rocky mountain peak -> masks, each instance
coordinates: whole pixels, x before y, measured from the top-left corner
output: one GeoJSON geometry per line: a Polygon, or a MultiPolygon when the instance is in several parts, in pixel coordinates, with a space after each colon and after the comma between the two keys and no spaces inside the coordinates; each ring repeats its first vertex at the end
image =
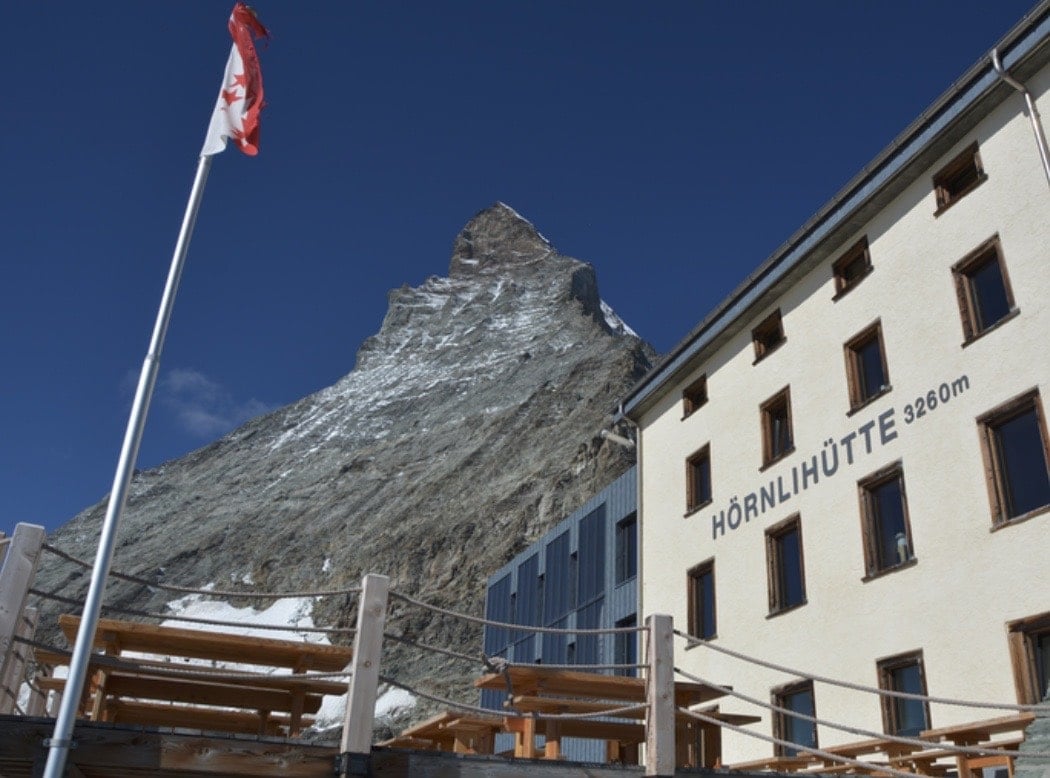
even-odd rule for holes
{"type": "Polygon", "coordinates": [[[534,225],[501,201],[473,216],[454,240],[449,272],[451,278],[473,275],[485,269],[501,263],[524,262],[541,258],[554,251],[548,240],[535,229],[534,225]]]}
{"type": "MultiPolygon", "coordinates": [[[[134,478],[113,569],[149,577],[164,569],[165,580],[191,586],[239,581],[257,591],[309,591],[355,585],[365,571],[389,575],[393,587],[443,607],[482,615],[486,576],[631,466],[632,454],[598,435],[613,405],[649,368],[656,354],[601,300],[593,266],[557,253],[535,228],[508,206],[499,203],[474,216],[456,239],[450,277],[431,276],[418,286],[394,289],[380,330],[361,345],[354,369],[333,385],[246,424],[210,445],[134,478]]],[[[413,655],[402,646],[383,657],[386,674],[430,693],[477,701],[469,680],[476,670],[434,654],[413,655]]],[[[390,616],[393,628],[431,644],[474,654],[481,645],[479,629],[467,623],[399,612],[390,616]]],[[[52,535],[51,543],[81,558],[92,558],[106,501],[84,511],[52,535]]],[[[48,558],[41,564],[37,587],[82,599],[88,574],[48,558]]],[[[171,597],[138,585],[110,581],[108,604],[141,610],[162,611],[171,597]]],[[[344,598],[322,597],[315,601],[312,617],[325,626],[350,627],[353,611],[344,598]]],[[[42,602],[42,635],[54,635],[55,605],[42,602]]]]}

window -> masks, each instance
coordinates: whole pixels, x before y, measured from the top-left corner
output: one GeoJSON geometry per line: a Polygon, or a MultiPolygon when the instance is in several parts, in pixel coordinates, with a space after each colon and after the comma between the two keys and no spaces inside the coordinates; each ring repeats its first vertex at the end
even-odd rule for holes
{"type": "Polygon", "coordinates": [[[833,299],[838,299],[860,283],[872,269],[870,254],[867,239],[865,236],[832,264],[832,268],[835,284],[835,295],[833,299]]]}
{"type": "Polygon", "coordinates": [[[996,235],[962,259],[952,268],[962,319],[965,345],[1001,323],[1017,314],[1002,255],[1001,246],[996,235]]]}
{"type": "Polygon", "coordinates": [[[637,523],[636,514],[632,513],[631,515],[617,523],[615,538],[615,581],[617,585],[625,582],[637,576],[637,523]]]}
{"type": "Polygon", "coordinates": [[[936,216],[954,204],[988,178],[983,170],[978,152],[978,144],[974,142],[937,173],[933,179],[937,207],[936,216]]]}
{"type": "Polygon", "coordinates": [[[850,406],[851,410],[858,409],[890,389],[889,379],[880,322],[877,321],[845,344],[845,350],[850,406]]]}
{"type": "MultiPolygon", "coordinates": [[[[879,661],[877,665],[880,689],[927,696],[925,677],[921,651],[887,658],[879,661]]],[[[928,702],[924,700],[909,699],[897,697],[883,696],[881,700],[884,731],[888,734],[913,737],[930,728],[930,715],[928,702]]]]}
{"type": "Polygon", "coordinates": [[[796,515],[773,526],[766,530],[767,563],[769,594],[769,613],[774,614],[806,603],[800,518],[796,515]]]}
{"type": "Polygon", "coordinates": [[[998,525],[1030,515],[1047,508],[1050,503],[1050,476],[1048,472],[1048,448],[1046,427],[1038,392],[1033,390],[1013,399],[978,418],[994,523],[998,525]]]}
{"type": "Polygon", "coordinates": [[[710,639],[716,636],[715,586],[714,577],[714,561],[713,559],[696,566],[688,571],[688,630],[691,635],[705,639],[710,639]]]}
{"type": "Polygon", "coordinates": [[[606,542],[606,513],[604,504],[594,509],[580,521],[578,533],[577,576],[577,606],[582,606],[603,595],[605,586],[606,542]]]}
{"type": "Polygon", "coordinates": [[[902,468],[899,462],[873,474],[859,483],[866,568],[866,577],[872,577],[906,564],[914,559],[914,550],[911,538],[902,468]]]}
{"type": "Polygon", "coordinates": [[[1008,624],[1010,649],[1019,704],[1038,704],[1047,696],[1050,679],[1050,612],[1041,614],[1008,624]]]}
{"type": "MultiPolygon", "coordinates": [[[[814,722],[787,713],[773,712],[773,725],[774,737],[802,746],[810,748],[817,748],[817,728],[814,722]]],[[[799,714],[815,717],[815,705],[812,681],[803,681],[775,689],[772,693],[773,704],[799,714]]],[[[794,756],[804,753],[801,749],[776,745],[776,756],[794,756]]]]}
{"type": "Polygon", "coordinates": [[[707,386],[707,378],[705,374],[688,386],[683,392],[683,419],[691,415],[708,401],[707,386]]]}
{"type": "Polygon", "coordinates": [[[687,498],[687,513],[691,513],[711,502],[712,498],[710,463],[710,447],[709,443],[689,457],[686,462],[687,498]]]}
{"type": "Polygon", "coordinates": [[[763,467],[772,464],[790,453],[794,450],[790,404],[790,387],[786,387],[760,406],[763,446],[763,467]]]}
{"type": "Polygon", "coordinates": [[[781,315],[779,309],[771,314],[752,330],[752,336],[755,352],[755,363],[760,361],[786,341],[783,329],[781,315]]]}
{"type": "MultiPolygon", "coordinates": [[[[614,664],[625,665],[638,664],[637,647],[637,632],[614,633],[614,664]]],[[[619,620],[615,624],[615,628],[633,628],[637,626],[637,616],[633,615],[619,620]]],[[[619,668],[614,672],[618,675],[634,677],[637,673],[636,668],[619,668]]]]}

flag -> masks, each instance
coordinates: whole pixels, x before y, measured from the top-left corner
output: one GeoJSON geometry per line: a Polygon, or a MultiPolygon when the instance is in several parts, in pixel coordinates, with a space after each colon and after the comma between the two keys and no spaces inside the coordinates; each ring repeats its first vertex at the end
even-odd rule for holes
{"type": "Polygon", "coordinates": [[[269,38],[269,34],[250,7],[237,1],[230,16],[228,26],[233,41],[223,80],[201,153],[202,156],[215,154],[225,150],[227,138],[232,138],[243,153],[253,156],[258,153],[259,128],[259,116],[264,104],[264,93],[260,66],[253,39],[257,37],[269,38]]]}

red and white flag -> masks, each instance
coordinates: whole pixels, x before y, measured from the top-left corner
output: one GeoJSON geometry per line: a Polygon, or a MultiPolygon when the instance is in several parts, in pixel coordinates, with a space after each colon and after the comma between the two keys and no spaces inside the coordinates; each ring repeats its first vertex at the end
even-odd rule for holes
{"type": "Polygon", "coordinates": [[[228,25],[233,42],[220,91],[207,133],[201,155],[212,155],[225,150],[227,138],[232,138],[243,153],[254,156],[258,153],[259,117],[264,104],[263,82],[258,58],[253,41],[255,37],[269,38],[269,34],[250,7],[238,1],[232,11],[228,25]]]}

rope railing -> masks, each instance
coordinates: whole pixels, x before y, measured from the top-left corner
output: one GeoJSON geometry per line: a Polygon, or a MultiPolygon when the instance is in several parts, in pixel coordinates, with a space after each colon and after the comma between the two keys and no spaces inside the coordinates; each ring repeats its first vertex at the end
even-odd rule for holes
{"type": "Polygon", "coordinates": [[[862,769],[867,772],[876,772],[901,778],[915,778],[915,773],[895,769],[888,766],[878,765],[860,760],[835,754],[825,750],[813,747],[803,746],[784,739],[759,733],[705,714],[698,711],[694,711],[679,706],[676,710],[680,713],[691,718],[776,745],[782,748],[788,748],[807,753],[825,760],[862,769]]]}
{"type": "MultiPolygon", "coordinates": [[[[294,592],[287,591],[269,592],[234,591],[180,586],[161,583],[155,580],[111,570],[108,574],[114,578],[168,592],[180,594],[197,594],[205,596],[257,599],[280,599],[314,597],[341,596],[361,593],[361,587],[357,586],[340,589],[294,592]]],[[[74,556],[45,542],[42,548],[70,562],[89,570],[94,569],[92,563],[74,556]]]]}
{"type": "MultiPolygon", "coordinates": [[[[356,631],[352,628],[324,627],[315,627],[251,623],[187,616],[134,609],[113,605],[103,604],[102,609],[110,612],[141,617],[216,626],[224,626],[286,632],[328,634],[353,636],[356,631]]],[[[81,605],[80,601],[30,587],[27,593],[65,604],[81,605]]]]}
{"type": "MultiPolygon", "coordinates": [[[[676,667],[675,672],[687,679],[710,687],[722,693],[771,711],[840,731],[855,735],[879,739],[904,745],[912,745],[924,749],[948,750],[957,753],[981,756],[990,755],[1019,756],[1020,752],[998,749],[948,744],[897,735],[882,733],[837,723],[799,712],[765,701],[750,696],[743,693],[691,674],[676,667]]],[[[1044,754],[1026,754],[1026,755],[1050,758],[1050,753],[1044,754]]]]}
{"type": "Polygon", "coordinates": [[[535,625],[527,625],[496,621],[484,618],[462,613],[427,603],[395,590],[390,590],[390,597],[395,598],[438,614],[448,616],[479,625],[530,633],[545,634],[570,635],[599,635],[637,633],[645,631],[645,626],[601,628],[566,628],[546,627],[535,625]]]}
{"type": "Polygon", "coordinates": [[[450,707],[489,716],[515,718],[528,718],[562,720],[576,719],[583,720],[606,717],[611,718],[620,717],[645,709],[645,703],[617,707],[590,713],[571,714],[537,713],[524,713],[511,709],[498,711],[462,703],[425,692],[380,674],[379,679],[385,683],[408,692],[415,696],[450,707]]]}
{"type": "Polygon", "coordinates": [[[676,629],[673,634],[684,639],[691,645],[699,645],[750,663],[790,675],[839,687],[885,697],[914,700],[961,707],[1031,712],[1046,712],[1050,707],[1047,703],[1034,704],[1000,703],[954,699],[872,687],[802,671],[750,656],[682,632],[676,629]]]}

